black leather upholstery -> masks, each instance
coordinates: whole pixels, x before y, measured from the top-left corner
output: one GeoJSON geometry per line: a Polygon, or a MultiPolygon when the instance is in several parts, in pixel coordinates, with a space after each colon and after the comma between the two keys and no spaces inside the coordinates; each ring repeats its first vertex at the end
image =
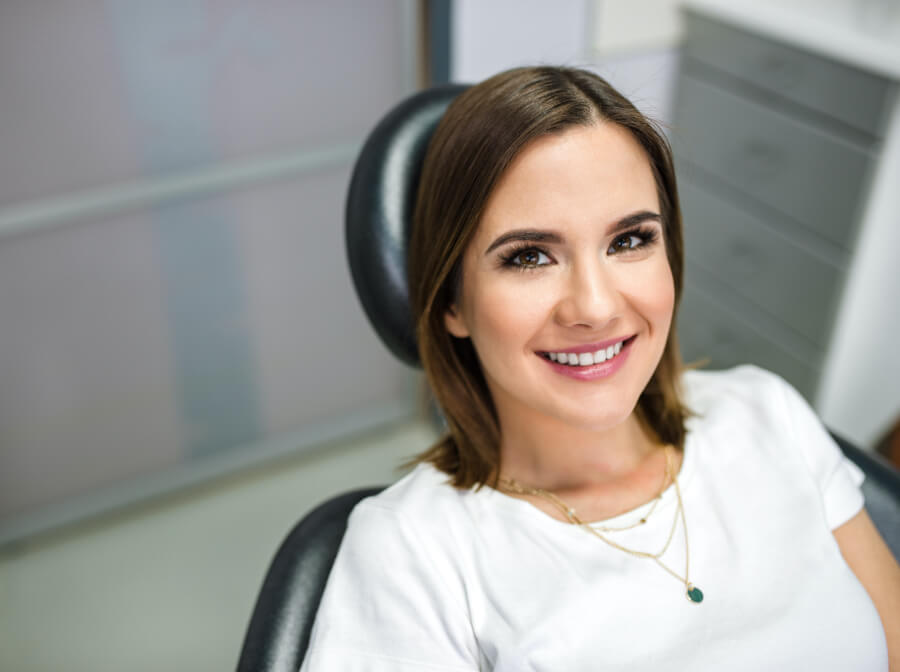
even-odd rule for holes
{"type": "Polygon", "coordinates": [[[370,488],[346,493],[329,500],[319,506],[297,523],[282,543],[270,565],[251,617],[238,664],[238,672],[297,672],[306,652],[313,623],[331,567],[346,529],[347,519],[354,506],[364,498],[378,493],[383,488],[370,488]]]}
{"type": "Polygon", "coordinates": [[[447,106],[467,86],[454,84],[425,90],[405,100],[387,114],[371,133],[361,151],[353,171],[346,204],[346,240],[349,263],[354,284],[364,309],[379,336],[393,354],[408,365],[418,365],[418,355],[409,303],[406,257],[410,225],[421,168],[431,134],[447,106]]]}

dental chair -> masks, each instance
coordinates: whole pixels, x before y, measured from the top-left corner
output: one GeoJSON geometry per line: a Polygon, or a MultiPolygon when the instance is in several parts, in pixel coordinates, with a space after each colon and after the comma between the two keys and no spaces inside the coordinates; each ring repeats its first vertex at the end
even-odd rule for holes
{"type": "MultiPolygon", "coordinates": [[[[417,366],[418,358],[406,284],[406,249],[419,173],[430,136],[447,106],[466,86],[449,85],[420,92],[399,104],[376,127],[361,150],[351,179],[346,208],[346,241],[351,273],[366,314],[385,345],[404,363],[417,366]]],[[[380,486],[346,493],[327,500],[299,521],[282,543],[270,564],[250,620],[237,667],[239,672],[296,672],[304,658],[318,605],[353,507],[362,499],[382,491],[380,486]]],[[[855,447],[832,433],[844,453],[866,473],[863,489],[868,512],[895,556],[900,558],[900,473],[886,462],[855,447]]]]}

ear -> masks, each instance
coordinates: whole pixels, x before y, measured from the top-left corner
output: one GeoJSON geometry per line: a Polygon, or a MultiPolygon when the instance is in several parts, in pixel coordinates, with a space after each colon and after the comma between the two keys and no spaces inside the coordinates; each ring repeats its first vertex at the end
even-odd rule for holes
{"type": "Polygon", "coordinates": [[[450,334],[458,338],[464,338],[469,337],[469,330],[457,306],[454,304],[445,312],[444,317],[445,327],[450,334]]]}

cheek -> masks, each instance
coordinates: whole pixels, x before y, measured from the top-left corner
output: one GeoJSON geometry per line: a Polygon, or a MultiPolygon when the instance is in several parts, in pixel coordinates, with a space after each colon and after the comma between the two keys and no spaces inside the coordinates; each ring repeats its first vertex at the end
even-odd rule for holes
{"type": "Polygon", "coordinates": [[[521,282],[495,282],[469,297],[467,316],[467,321],[472,327],[471,336],[476,349],[482,357],[492,353],[517,353],[528,349],[529,339],[540,330],[547,313],[546,305],[548,298],[538,285],[542,283],[532,283],[525,292],[521,282]]]}
{"type": "Polygon", "coordinates": [[[674,283],[671,271],[667,262],[663,260],[661,263],[645,266],[639,279],[631,278],[628,284],[631,289],[629,293],[633,305],[658,329],[668,330],[673,315],[675,294],[674,283]]]}
{"type": "Polygon", "coordinates": [[[654,291],[648,293],[649,308],[653,313],[658,321],[664,322],[667,330],[673,316],[675,296],[674,280],[667,262],[662,268],[658,269],[648,287],[653,287],[654,291]]]}

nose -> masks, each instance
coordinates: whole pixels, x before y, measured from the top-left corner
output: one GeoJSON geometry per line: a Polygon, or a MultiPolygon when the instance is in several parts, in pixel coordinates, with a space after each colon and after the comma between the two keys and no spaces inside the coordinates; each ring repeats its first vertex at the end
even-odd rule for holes
{"type": "Polygon", "coordinates": [[[602,330],[622,316],[624,299],[618,287],[612,270],[597,259],[573,265],[567,275],[556,311],[556,319],[562,326],[587,328],[596,331],[602,330]]]}

